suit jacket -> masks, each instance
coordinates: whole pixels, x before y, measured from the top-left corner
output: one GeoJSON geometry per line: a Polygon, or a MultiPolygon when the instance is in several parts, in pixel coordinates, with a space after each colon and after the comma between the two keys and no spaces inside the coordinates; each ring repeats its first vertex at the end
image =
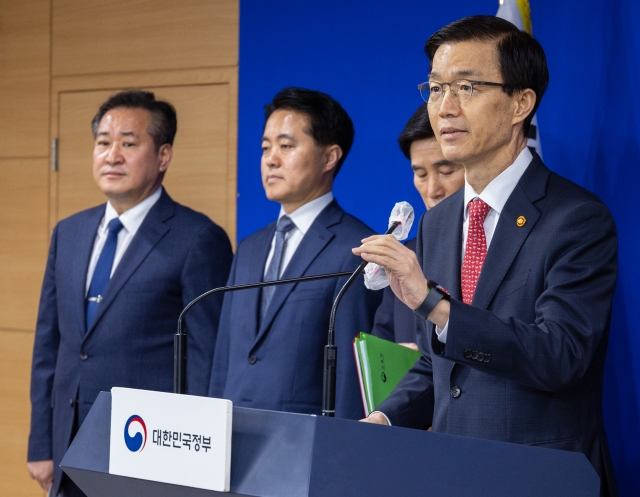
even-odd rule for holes
{"type": "MultiPolygon", "coordinates": [[[[80,426],[99,392],[118,386],[171,392],[173,387],[173,339],[179,314],[189,301],[209,289],[223,285],[228,275],[232,257],[231,247],[226,233],[206,217],[176,203],[163,191],[161,197],[150,210],[114,272],[93,322],[87,331],[85,321],[85,290],[87,269],[98,227],[106,209],[104,205],[80,212],[60,222],[54,229],[41,295],[33,354],[31,389],[32,412],[28,459],[32,461],[53,459],[55,471],[52,495],[56,495],[61,478],[59,464],[71,441],[75,411],[80,426]]],[[[195,307],[185,320],[188,343],[187,389],[190,393],[204,395],[207,391],[221,302],[215,298],[195,307]]]]}
{"type": "MultiPolygon", "coordinates": [[[[264,321],[259,322],[260,289],[231,292],[225,295],[212,371],[210,396],[231,399],[235,405],[264,409],[314,414],[321,414],[323,366],[323,351],[326,344],[330,312],[334,299],[348,278],[344,277],[276,287],[264,321]]],[[[351,249],[359,245],[362,238],[374,233],[360,221],[344,212],[334,199],[319,215],[308,230],[283,274],[281,279],[335,272],[354,271],[361,260],[352,254],[351,249]]],[[[351,341],[358,332],[370,330],[375,310],[380,301],[381,294],[366,290],[360,277],[345,294],[337,312],[335,324],[335,343],[338,347],[336,399],[336,416],[357,419],[364,415],[351,341]]],[[[234,259],[228,285],[262,281],[266,261],[276,226],[275,222],[241,241],[234,259]]]]}
{"type": "MultiPolygon", "coordinates": [[[[415,315],[413,311],[397,298],[389,286],[383,290],[383,295],[382,302],[375,313],[374,323],[371,334],[380,338],[397,343],[416,343],[418,331],[424,328],[425,323],[415,315]]],[[[415,238],[406,242],[405,246],[415,252],[417,243],[415,238]]]]}
{"type": "Polygon", "coordinates": [[[536,155],[504,206],[483,266],[471,306],[461,302],[461,254],[464,192],[460,191],[427,212],[421,220],[417,253],[425,275],[450,291],[452,296],[446,346],[437,340],[432,322],[418,342],[424,356],[401,382],[390,398],[378,408],[396,425],[420,428],[433,424],[433,431],[583,452],[601,476],[604,495],[616,493],[601,412],[603,373],[608,338],[612,299],[617,276],[617,237],[614,222],[608,210],[596,196],[548,170],[536,155]],[[515,221],[523,215],[526,223],[520,228],[515,221]]]}

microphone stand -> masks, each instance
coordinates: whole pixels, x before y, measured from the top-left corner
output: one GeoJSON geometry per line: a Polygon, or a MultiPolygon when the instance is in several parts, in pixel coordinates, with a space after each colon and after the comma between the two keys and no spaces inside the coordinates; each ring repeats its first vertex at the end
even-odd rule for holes
{"type": "Polygon", "coordinates": [[[182,394],[186,394],[186,364],[187,336],[183,331],[183,323],[185,314],[196,304],[205,298],[211,295],[222,292],[264,287],[288,284],[300,282],[350,276],[354,278],[363,270],[359,267],[355,273],[348,272],[334,273],[279,280],[245,284],[215,288],[206,292],[192,300],[183,310],[178,318],[177,331],[174,337],[174,393],[182,394]]]}
{"type": "MultiPolygon", "coordinates": [[[[322,404],[322,415],[328,417],[334,417],[335,411],[336,375],[337,351],[334,338],[334,327],[337,308],[344,294],[350,287],[358,276],[363,272],[369,262],[363,260],[359,266],[351,275],[338,294],[332,307],[330,318],[327,344],[324,349],[323,393],[322,404]]],[[[402,222],[394,221],[384,235],[391,234],[402,222]]]]}

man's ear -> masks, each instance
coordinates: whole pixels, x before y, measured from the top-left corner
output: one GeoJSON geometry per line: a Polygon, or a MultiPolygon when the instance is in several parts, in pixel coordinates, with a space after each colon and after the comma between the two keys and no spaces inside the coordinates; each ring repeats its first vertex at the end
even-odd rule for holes
{"type": "Polygon", "coordinates": [[[324,155],[325,158],[323,172],[328,172],[333,170],[336,168],[337,164],[343,155],[342,149],[339,145],[335,144],[325,148],[324,155]]]}
{"type": "Polygon", "coordinates": [[[159,172],[165,173],[172,159],[173,150],[171,144],[166,143],[160,146],[158,151],[159,167],[159,172]]]}
{"type": "Polygon", "coordinates": [[[512,124],[517,124],[523,122],[531,112],[535,106],[536,100],[535,92],[531,89],[525,89],[516,93],[514,100],[515,107],[513,117],[512,124]]]}

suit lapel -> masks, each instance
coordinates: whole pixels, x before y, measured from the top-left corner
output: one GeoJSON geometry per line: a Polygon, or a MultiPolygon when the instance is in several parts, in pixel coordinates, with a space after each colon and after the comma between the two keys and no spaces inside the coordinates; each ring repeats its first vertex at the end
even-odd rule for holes
{"type": "MultiPolygon", "coordinates": [[[[259,282],[263,281],[266,261],[269,252],[276,227],[276,221],[257,233],[248,240],[249,244],[242,249],[245,256],[238,264],[238,273],[233,284],[242,284],[259,282]]],[[[246,306],[246,314],[244,318],[247,323],[247,327],[241,327],[241,329],[249,329],[251,334],[249,339],[252,343],[259,331],[261,290],[242,290],[243,296],[242,301],[246,306]]]]}
{"type": "Polygon", "coordinates": [[[472,304],[477,307],[487,308],[528,236],[540,217],[540,211],[532,204],[545,195],[545,188],[550,172],[536,155],[519,181],[506,203],[500,217],[478,281],[472,304]],[[527,220],[523,226],[518,226],[516,222],[521,215],[527,220]]]}
{"type": "Polygon", "coordinates": [[[176,204],[163,189],[160,199],[150,210],[119,263],[108,285],[103,301],[99,306],[92,324],[87,331],[86,338],[90,335],[121,289],[160,240],[165,236],[170,229],[163,223],[175,214],[176,204]]]}
{"type": "MultiPolygon", "coordinates": [[[[281,279],[286,279],[300,277],[304,275],[307,269],[335,235],[328,228],[340,222],[344,212],[334,199],[319,215],[306,233],[283,274],[281,279]]],[[[256,339],[256,343],[261,339],[291,292],[297,284],[277,286],[264,319],[261,324],[256,339]]]]}
{"type": "Polygon", "coordinates": [[[88,213],[89,217],[87,221],[82,221],[74,238],[78,243],[77,251],[79,264],[72,264],[72,273],[70,279],[73,285],[72,293],[77,296],[73,300],[77,317],[78,329],[81,337],[84,337],[86,333],[86,283],[87,273],[93,248],[97,234],[97,230],[105,212],[106,204],[93,209],[88,213]]]}

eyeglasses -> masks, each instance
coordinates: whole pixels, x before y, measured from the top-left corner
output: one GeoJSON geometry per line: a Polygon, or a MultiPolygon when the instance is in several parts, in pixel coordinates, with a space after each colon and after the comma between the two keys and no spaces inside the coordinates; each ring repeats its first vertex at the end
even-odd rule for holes
{"type": "Polygon", "coordinates": [[[465,102],[470,99],[473,93],[474,87],[478,85],[501,87],[506,88],[507,85],[499,83],[460,79],[448,83],[426,82],[419,84],[418,88],[424,101],[430,104],[436,104],[442,102],[445,91],[444,87],[448,85],[452,95],[455,98],[461,103],[465,102]]]}

